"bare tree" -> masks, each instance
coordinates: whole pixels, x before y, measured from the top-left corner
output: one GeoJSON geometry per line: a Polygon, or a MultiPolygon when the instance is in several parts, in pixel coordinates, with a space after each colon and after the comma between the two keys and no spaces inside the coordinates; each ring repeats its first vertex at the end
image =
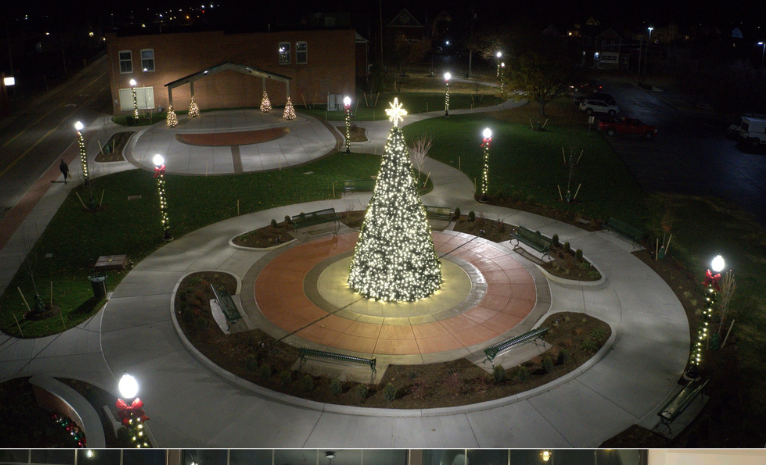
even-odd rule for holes
{"type": "Polygon", "coordinates": [[[416,138],[409,148],[410,156],[413,166],[420,172],[422,172],[426,157],[428,152],[432,146],[433,136],[425,134],[416,138]]]}
{"type": "Polygon", "coordinates": [[[725,319],[729,303],[736,289],[736,283],[731,270],[726,273],[721,281],[721,305],[720,303],[721,320],[719,326],[718,334],[720,335],[725,319]]]}

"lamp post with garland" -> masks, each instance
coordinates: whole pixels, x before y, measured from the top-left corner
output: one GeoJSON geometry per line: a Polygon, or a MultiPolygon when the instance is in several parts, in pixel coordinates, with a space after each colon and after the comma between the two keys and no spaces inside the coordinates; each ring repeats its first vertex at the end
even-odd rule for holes
{"type": "Polygon", "coordinates": [[[500,66],[500,87],[501,97],[504,91],[504,79],[503,81],[504,75],[505,63],[501,61],[500,66]]]}
{"type": "Polygon", "coordinates": [[[444,73],[445,85],[445,117],[449,117],[449,80],[451,79],[451,75],[449,72],[445,72],[447,73],[444,73]]]}
{"type": "Polygon", "coordinates": [[[706,275],[703,284],[705,287],[707,294],[705,298],[706,305],[702,313],[702,320],[699,325],[697,339],[694,344],[688,367],[685,373],[685,377],[689,379],[696,379],[700,377],[699,367],[702,362],[702,355],[703,349],[709,336],[709,326],[717,296],[721,290],[720,283],[721,277],[720,273],[725,267],[725,261],[721,255],[717,255],[711,262],[711,269],[706,270],[706,275]]]}
{"type": "Polygon", "coordinates": [[[492,132],[489,128],[485,128],[483,132],[483,142],[481,146],[484,150],[483,151],[483,165],[482,188],[482,195],[479,201],[482,202],[487,202],[488,200],[487,196],[488,184],[489,156],[490,145],[492,136],[492,132]]]}
{"type": "Polygon", "coordinates": [[[118,411],[122,426],[127,430],[129,440],[137,448],[142,448],[151,447],[146,433],[144,427],[144,422],[149,419],[143,410],[143,403],[137,396],[139,389],[137,380],[126,372],[121,378],[118,384],[121,398],[118,398],[116,404],[118,411]]]}
{"type": "Polygon", "coordinates": [[[500,51],[499,50],[496,54],[497,62],[498,60],[497,69],[497,77],[500,78],[501,72],[501,64],[500,60],[502,56],[502,52],[500,51]]]}
{"type": "Polygon", "coordinates": [[[133,101],[133,116],[135,121],[137,122],[139,118],[138,110],[137,97],[136,88],[137,82],[133,79],[130,80],[130,81],[132,97],[133,101]]]}
{"type": "Polygon", "coordinates": [[[345,96],[343,100],[345,111],[345,118],[346,140],[346,149],[345,154],[351,154],[350,147],[350,113],[351,99],[349,96],[345,96]]]}
{"type": "Polygon", "coordinates": [[[157,154],[152,158],[155,165],[155,172],[154,176],[157,181],[157,186],[160,203],[161,221],[164,232],[163,237],[163,241],[172,241],[173,238],[169,230],[169,220],[165,187],[165,169],[164,158],[161,154],[157,154]]]}
{"type": "Polygon", "coordinates": [[[80,121],[77,121],[74,126],[77,132],[78,138],[78,143],[80,159],[83,173],[84,181],[84,185],[89,187],[89,177],[87,159],[86,149],[84,139],[82,133],[84,126],[80,121]]]}

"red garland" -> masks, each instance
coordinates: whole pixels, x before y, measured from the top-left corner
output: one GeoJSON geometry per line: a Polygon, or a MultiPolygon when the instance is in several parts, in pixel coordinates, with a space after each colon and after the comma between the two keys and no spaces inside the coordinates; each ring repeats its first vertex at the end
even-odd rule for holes
{"type": "Polygon", "coordinates": [[[713,275],[711,271],[707,270],[705,279],[702,284],[710,288],[711,284],[716,292],[720,292],[721,290],[719,283],[721,279],[720,273],[713,275]]]}
{"type": "Polygon", "coordinates": [[[161,176],[165,174],[165,165],[163,164],[164,165],[157,167],[156,165],[155,168],[155,173],[153,177],[155,178],[159,176],[161,176]]]}
{"type": "Polygon", "coordinates": [[[485,147],[485,143],[488,149],[491,142],[491,138],[485,138],[484,140],[483,138],[483,142],[480,146],[481,148],[485,147]]]}
{"type": "Polygon", "coordinates": [[[116,405],[119,410],[118,414],[122,421],[122,425],[128,426],[130,421],[131,417],[138,418],[143,422],[149,420],[142,409],[143,403],[138,397],[129,405],[123,400],[118,398],[116,405]]]}

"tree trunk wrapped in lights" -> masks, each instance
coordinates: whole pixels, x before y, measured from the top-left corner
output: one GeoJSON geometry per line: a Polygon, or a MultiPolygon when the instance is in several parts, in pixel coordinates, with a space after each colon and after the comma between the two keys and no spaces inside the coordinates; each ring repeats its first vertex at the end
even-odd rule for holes
{"type": "Polygon", "coordinates": [[[172,103],[168,108],[166,120],[167,126],[172,128],[177,126],[178,124],[178,119],[176,114],[173,108],[172,103]]]}
{"type": "Polygon", "coordinates": [[[414,301],[427,297],[441,286],[441,271],[431,235],[431,231],[412,171],[404,136],[398,126],[398,121],[406,113],[395,99],[391,110],[386,110],[394,124],[389,134],[375,188],[367,210],[351,265],[348,281],[352,289],[366,297],[387,301],[414,301]]]}
{"type": "Polygon", "coordinates": [[[189,117],[196,117],[200,115],[200,111],[198,106],[195,100],[194,96],[192,96],[190,101],[189,110],[189,114],[188,112],[189,117]]]}
{"type": "Polygon", "coordinates": [[[283,118],[287,120],[292,120],[296,118],[296,115],[290,97],[288,97],[287,100],[283,114],[283,118]]]}
{"type": "Polygon", "coordinates": [[[264,91],[263,94],[262,101],[260,106],[260,110],[265,113],[271,112],[272,108],[269,98],[266,91],[264,91]]]}

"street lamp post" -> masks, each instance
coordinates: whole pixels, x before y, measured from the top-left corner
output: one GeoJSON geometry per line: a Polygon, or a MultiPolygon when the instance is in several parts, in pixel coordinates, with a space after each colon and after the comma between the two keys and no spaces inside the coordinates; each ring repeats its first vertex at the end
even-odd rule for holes
{"type": "Polygon", "coordinates": [[[447,73],[444,73],[445,85],[445,117],[449,117],[449,79],[451,78],[451,74],[449,72],[445,72],[447,73]]]}
{"type": "Polygon", "coordinates": [[[350,147],[350,111],[351,99],[349,96],[345,96],[343,100],[345,109],[345,117],[346,139],[346,154],[351,154],[350,147]]]}
{"type": "Polygon", "coordinates": [[[645,53],[644,68],[644,75],[648,74],[647,73],[648,63],[648,54],[651,43],[651,37],[654,27],[650,26],[648,27],[649,35],[645,53]]]}
{"type": "Polygon", "coordinates": [[[81,131],[83,130],[84,126],[79,120],[74,125],[77,132],[78,138],[78,143],[80,159],[84,178],[84,185],[89,187],[89,177],[87,159],[86,149],[83,136],[81,131]]]}
{"type": "Polygon", "coordinates": [[[766,43],[762,42],[758,42],[757,44],[761,46],[762,46],[762,57],[761,61],[760,66],[763,67],[764,61],[764,55],[766,52],[766,43]]]}
{"type": "Polygon", "coordinates": [[[137,380],[126,372],[119,381],[118,386],[121,398],[117,399],[116,405],[119,410],[118,414],[121,420],[122,425],[127,429],[129,438],[138,448],[149,447],[148,437],[145,433],[143,423],[149,419],[143,410],[143,403],[137,396],[139,389],[137,380]]]}
{"type": "Polygon", "coordinates": [[[161,221],[164,232],[163,237],[163,241],[172,241],[173,238],[169,230],[169,220],[165,187],[165,170],[164,157],[157,153],[153,158],[153,161],[155,165],[155,174],[154,176],[157,180],[157,186],[160,203],[161,221]]]}
{"type": "Polygon", "coordinates": [[[133,111],[134,115],[133,116],[135,121],[138,121],[139,116],[138,113],[137,96],[135,87],[137,83],[134,79],[131,79],[130,81],[133,103],[133,111]]]}
{"type": "Polygon", "coordinates": [[[501,97],[504,91],[504,79],[503,81],[505,64],[506,63],[502,62],[500,64],[501,73],[500,71],[500,87],[501,97]]]}
{"type": "Polygon", "coordinates": [[[497,77],[500,78],[500,68],[501,68],[500,64],[500,60],[502,56],[502,52],[500,51],[499,50],[496,54],[497,60],[498,60],[497,71],[497,77]]]}
{"type": "Polygon", "coordinates": [[[482,188],[482,195],[479,201],[482,202],[487,202],[488,179],[489,161],[489,154],[492,132],[489,128],[485,128],[483,132],[483,142],[481,146],[484,150],[483,151],[483,159],[484,167],[483,165],[482,188]]]}
{"type": "Polygon", "coordinates": [[[698,336],[693,348],[689,364],[685,376],[690,379],[696,379],[700,377],[699,368],[702,361],[702,357],[703,345],[706,341],[709,335],[708,328],[718,292],[722,289],[719,284],[721,277],[720,273],[725,267],[725,261],[721,255],[717,255],[712,261],[711,268],[707,270],[703,284],[709,295],[706,298],[706,304],[698,330],[698,336]]]}

